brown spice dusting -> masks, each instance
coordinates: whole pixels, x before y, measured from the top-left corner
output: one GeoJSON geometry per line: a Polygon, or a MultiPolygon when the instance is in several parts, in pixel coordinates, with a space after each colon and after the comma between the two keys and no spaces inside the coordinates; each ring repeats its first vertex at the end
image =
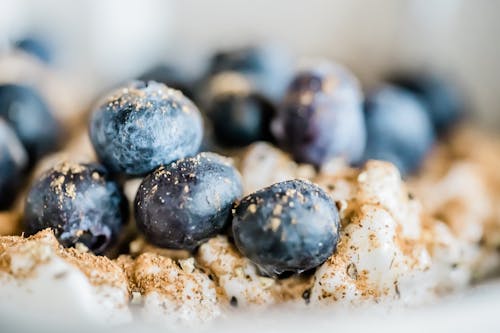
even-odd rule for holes
{"type": "Polygon", "coordinates": [[[91,284],[96,286],[103,285],[108,285],[120,288],[126,286],[126,277],[120,267],[107,258],[89,253],[83,253],[73,248],[63,248],[58,242],[53,233],[50,229],[45,229],[32,236],[25,238],[17,236],[5,237],[0,237],[0,270],[12,274],[16,278],[26,278],[30,277],[34,274],[37,267],[52,260],[52,256],[57,256],[78,269],[87,276],[91,284]],[[27,269],[12,271],[11,258],[15,255],[19,255],[28,256],[33,263],[25,268],[27,269]]]}
{"type": "Polygon", "coordinates": [[[61,249],[60,256],[79,269],[88,277],[90,282],[94,285],[111,285],[115,287],[122,287],[126,282],[126,277],[124,273],[118,265],[106,257],[102,256],[97,256],[91,253],[83,253],[72,248],[67,249],[61,249]]]}
{"type": "Polygon", "coordinates": [[[254,304],[268,304],[274,302],[277,280],[248,274],[248,270],[255,270],[249,260],[241,255],[225,236],[218,236],[211,239],[199,248],[196,258],[197,262],[203,267],[207,273],[213,275],[215,281],[219,286],[218,291],[221,297],[226,297],[229,301],[232,295],[225,294],[224,289],[225,283],[232,280],[241,282],[243,289],[241,292],[244,298],[245,303],[254,304]]]}
{"type": "Polygon", "coordinates": [[[136,258],[132,265],[128,259],[124,259],[127,270],[133,291],[137,291],[144,295],[154,292],[159,293],[172,301],[179,302],[185,302],[184,297],[190,301],[194,298],[200,302],[206,298],[204,290],[205,285],[216,290],[214,282],[209,279],[207,275],[199,270],[195,267],[193,258],[179,261],[175,261],[169,258],[149,253],[145,253],[136,258]],[[193,293],[185,293],[190,289],[193,293]]]}
{"type": "Polygon", "coordinates": [[[120,255],[119,257],[114,260],[114,261],[123,271],[124,272],[127,279],[129,295],[132,295],[132,293],[137,292],[138,289],[135,282],[134,273],[134,260],[131,256],[127,255],[120,255]]]}

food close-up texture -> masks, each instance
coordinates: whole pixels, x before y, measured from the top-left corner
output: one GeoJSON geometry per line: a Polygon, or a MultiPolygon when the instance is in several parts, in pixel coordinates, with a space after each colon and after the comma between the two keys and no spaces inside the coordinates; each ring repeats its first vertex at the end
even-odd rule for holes
{"type": "MultiPolygon", "coordinates": [[[[55,322],[66,312],[65,320],[117,327],[140,322],[170,329],[174,327],[203,327],[247,313],[274,311],[323,311],[332,315],[344,311],[374,311],[385,315],[434,305],[500,278],[500,136],[480,118],[471,87],[439,66],[413,66],[358,67],[343,56],[308,56],[281,43],[262,40],[211,46],[208,52],[193,52],[183,60],[199,59],[203,66],[182,66],[182,62],[154,61],[144,56],[143,64],[110,80],[111,70],[87,77],[73,74],[61,60],[65,52],[43,32],[8,38],[0,50],[0,307],[21,313],[35,313],[55,322]]],[[[370,57],[369,50],[357,57],[370,57]]]]}

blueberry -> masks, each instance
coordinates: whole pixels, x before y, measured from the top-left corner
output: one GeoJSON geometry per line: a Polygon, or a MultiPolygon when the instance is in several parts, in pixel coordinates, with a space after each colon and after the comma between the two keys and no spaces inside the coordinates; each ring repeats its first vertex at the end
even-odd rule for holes
{"type": "Polygon", "coordinates": [[[80,242],[84,244],[95,253],[102,253],[113,244],[127,219],[127,201],[116,183],[110,179],[108,174],[104,168],[97,164],[80,164],[62,163],[49,170],[33,184],[26,199],[24,215],[25,232],[30,235],[46,228],[52,228],[61,244],[67,247],[71,247],[80,242]]]}
{"type": "Polygon", "coordinates": [[[13,84],[0,85],[0,116],[7,120],[14,130],[25,147],[32,162],[43,155],[56,149],[59,145],[62,131],[60,126],[52,114],[47,105],[37,92],[30,87],[13,84]]]}
{"type": "Polygon", "coordinates": [[[426,106],[433,124],[438,133],[445,133],[464,115],[465,107],[463,97],[457,86],[443,78],[433,74],[417,74],[403,73],[398,75],[394,75],[389,81],[394,84],[411,92],[417,95],[426,106]]]}
{"type": "Polygon", "coordinates": [[[365,105],[366,124],[368,136],[365,154],[365,159],[378,159],[390,161],[397,166],[402,174],[406,175],[416,170],[420,165],[426,154],[432,146],[434,141],[434,129],[425,107],[414,95],[402,89],[393,86],[385,85],[372,92],[367,98],[365,105]]]}
{"type": "Polygon", "coordinates": [[[295,76],[288,88],[287,92],[272,126],[273,133],[281,147],[290,152],[296,161],[309,163],[319,166],[333,157],[342,156],[349,162],[354,163],[358,162],[362,156],[365,144],[366,132],[362,109],[361,92],[357,81],[352,74],[342,67],[328,63],[323,63],[313,68],[300,72],[295,76]]]}
{"type": "Polygon", "coordinates": [[[309,182],[298,180],[291,180],[272,185],[249,195],[242,199],[236,206],[233,212],[232,228],[236,245],[241,252],[257,265],[264,274],[273,275],[289,272],[302,272],[313,268],[321,264],[335,251],[339,236],[340,219],[336,206],[325,192],[315,185],[309,182]]]}
{"type": "Polygon", "coordinates": [[[22,183],[23,172],[27,165],[27,153],[14,132],[4,120],[0,119],[0,210],[8,209],[13,202],[22,183]]]}
{"type": "Polygon", "coordinates": [[[225,146],[244,146],[256,141],[264,140],[271,141],[270,124],[275,112],[274,105],[263,96],[257,93],[249,91],[242,91],[240,92],[225,92],[214,97],[209,106],[207,114],[213,125],[215,137],[219,143],[225,146]]]}
{"type": "Polygon", "coordinates": [[[222,231],[228,221],[232,204],[242,193],[242,187],[239,175],[233,166],[224,158],[213,153],[201,153],[193,157],[183,159],[157,169],[144,178],[138,190],[135,202],[135,215],[138,228],[152,244],[162,247],[191,250],[209,238],[214,236],[222,231]]]}
{"type": "Polygon", "coordinates": [[[139,76],[138,80],[143,81],[154,81],[162,83],[174,89],[180,90],[184,95],[191,99],[195,98],[194,97],[194,93],[192,88],[187,79],[177,70],[173,67],[166,65],[159,64],[153,67],[148,70],[139,76]]]}
{"type": "Polygon", "coordinates": [[[141,81],[135,81],[109,95],[104,102],[95,109],[90,122],[90,138],[100,160],[113,172],[122,172],[129,175],[139,175],[147,173],[159,166],[196,153],[201,143],[203,129],[201,116],[195,105],[179,91],[169,88],[163,84],[152,81],[145,83],[141,81]]]}
{"type": "Polygon", "coordinates": [[[291,76],[292,63],[291,58],[285,50],[276,46],[266,45],[260,45],[256,46],[251,46],[219,51],[211,58],[209,70],[210,74],[214,74],[226,71],[236,71],[247,75],[256,85],[260,92],[273,100],[280,99],[291,76]]]}
{"type": "Polygon", "coordinates": [[[52,49],[47,42],[40,38],[34,37],[26,37],[15,42],[15,47],[33,56],[46,63],[51,63],[53,59],[52,49]]]}

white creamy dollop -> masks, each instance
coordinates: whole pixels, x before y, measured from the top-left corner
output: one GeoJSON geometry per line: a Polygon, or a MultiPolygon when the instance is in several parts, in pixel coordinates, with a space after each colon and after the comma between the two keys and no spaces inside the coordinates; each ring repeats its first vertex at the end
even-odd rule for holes
{"type": "Polygon", "coordinates": [[[137,311],[139,319],[146,322],[168,325],[195,325],[212,320],[222,315],[222,309],[216,286],[209,276],[197,267],[193,258],[176,260],[154,253],[140,254],[135,260],[125,256],[120,257],[118,261],[127,273],[133,294],[139,299],[134,301],[138,304],[137,311]]]}
{"type": "Polygon", "coordinates": [[[332,197],[340,207],[342,223],[340,241],[336,253],[317,270],[311,293],[311,302],[317,304],[340,304],[358,306],[367,304],[401,302],[405,304],[418,304],[433,298],[433,283],[430,278],[428,271],[432,264],[432,258],[421,239],[422,231],[420,216],[420,205],[413,199],[404,186],[396,168],[387,162],[371,161],[361,170],[346,171],[342,174],[320,174],[316,180],[332,197]]]}
{"type": "Polygon", "coordinates": [[[56,320],[62,317],[72,320],[83,320],[98,323],[109,323],[118,324],[130,321],[132,317],[128,307],[129,296],[126,278],[121,269],[110,260],[102,257],[98,264],[93,260],[86,261],[92,254],[83,254],[75,256],[76,250],[68,251],[61,249],[52,232],[44,231],[27,239],[13,236],[0,238],[0,301],[2,307],[35,313],[49,320],[56,320]]]}

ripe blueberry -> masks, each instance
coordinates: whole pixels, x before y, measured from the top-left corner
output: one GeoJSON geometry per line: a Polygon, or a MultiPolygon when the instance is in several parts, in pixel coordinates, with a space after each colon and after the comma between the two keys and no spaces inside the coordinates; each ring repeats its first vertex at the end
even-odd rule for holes
{"type": "Polygon", "coordinates": [[[339,236],[339,227],[340,221],[338,211],[335,205],[326,193],[317,186],[309,182],[298,180],[292,180],[275,184],[244,197],[236,206],[233,212],[233,224],[232,229],[236,245],[240,251],[258,266],[262,272],[268,275],[274,275],[286,272],[302,272],[320,265],[335,251],[339,236]]]}
{"type": "Polygon", "coordinates": [[[212,98],[208,106],[207,115],[213,124],[214,134],[217,141],[224,146],[244,146],[256,141],[271,139],[270,124],[275,112],[274,105],[263,96],[251,90],[233,91],[229,90],[218,93],[212,98]]]}
{"type": "Polygon", "coordinates": [[[147,173],[159,166],[196,153],[201,143],[203,129],[201,116],[195,105],[179,91],[169,88],[163,84],[152,81],[147,83],[136,81],[123,88],[118,90],[107,97],[105,101],[95,109],[90,122],[90,138],[100,160],[113,172],[122,172],[129,175],[139,175],[147,173]]]}
{"type": "Polygon", "coordinates": [[[292,63],[291,58],[285,50],[279,47],[268,45],[260,45],[258,46],[250,46],[220,51],[213,55],[210,63],[209,74],[214,74],[226,71],[234,71],[239,72],[250,78],[260,93],[273,100],[279,100],[282,96],[286,88],[286,86],[291,76],[292,63]]]}
{"type": "Polygon", "coordinates": [[[84,244],[95,253],[102,253],[115,241],[127,217],[127,201],[116,183],[108,178],[108,174],[102,166],[95,164],[81,164],[61,163],[48,171],[32,185],[26,200],[24,215],[24,224],[26,233],[30,235],[46,228],[52,228],[61,244],[67,247],[73,246],[79,242],[84,244]]]}
{"type": "Polygon", "coordinates": [[[213,153],[200,153],[194,157],[186,158],[158,168],[144,178],[138,190],[135,200],[135,215],[138,228],[152,244],[162,247],[191,250],[206,240],[222,231],[228,221],[232,204],[242,193],[242,187],[239,174],[236,170],[225,158],[213,153]]]}
{"type": "Polygon", "coordinates": [[[431,147],[434,141],[434,129],[424,106],[414,95],[402,89],[392,86],[386,85],[372,92],[367,98],[365,105],[365,112],[368,137],[365,153],[365,159],[378,159],[390,161],[398,167],[403,176],[416,170],[431,147]]]}
{"type": "Polygon", "coordinates": [[[3,117],[12,127],[25,147],[32,163],[38,158],[47,153],[54,150],[58,147],[62,132],[60,126],[51,113],[47,105],[39,95],[32,88],[25,86],[13,84],[0,85],[0,117],[3,117]]]}
{"type": "Polygon", "coordinates": [[[303,71],[297,74],[289,86],[283,102],[279,108],[278,115],[273,121],[272,130],[277,140],[284,149],[289,151],[297,161],[309,163],[319,166],[334,156],[343,156],[348,162],[355,163],[360,160],[365,146],[366,132],[362,110],[361,92],[357,81],[352,74],[342,67],[328,63],[323,63],[309,70],[303,71]]]}
{"type": "Polygon", "coordinates": [[[441,77],[434,74],[416,74],[403,73],[392,77],[389,81],[395,85],[399,86],[415,94],[421,101],[424,104],[437,133],[445,133],[464,115],[465,107],[463,97],[457,86],[441,77]]]}
{"type": "Polygon", "coordinates": [[[27,154],[24,148],[14,132],[4,120],[0,119],[0,209],[7,209],[13,203],[22,181],[23,172],[27,165],[27,154]]]}

